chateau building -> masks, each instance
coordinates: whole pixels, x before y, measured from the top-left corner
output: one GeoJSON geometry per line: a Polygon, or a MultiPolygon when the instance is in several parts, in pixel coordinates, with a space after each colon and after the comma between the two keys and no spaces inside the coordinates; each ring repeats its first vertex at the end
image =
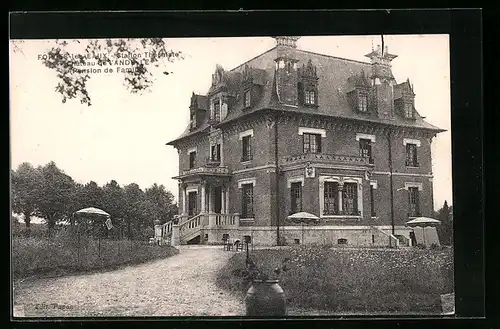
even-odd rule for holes
{"type": "Polygon", "coordinates": [[[229,71],[218,65],[212,76],[212,85],[205,95],[192,94],[189,110],[190,123],[182,135],[166,144],[177,148],[179,157],[179,174],[175,177],[179,182],[179,218],[157,229],[174,244],[185,243],[219,243],[225,234],[238,239],[249,236],[254,244],[276,244],[279,235],[282,243],[346,243],[350,245],[369,245],[410,244],[409,230],[404,223],[417,216],[431,216],[433,209],[433,193],[431,143],[436,134],[444,130],[427,123],[414,106],[415,94],[410,80],[397,83],[391,71],[391,63],[397,56],[379,46],[366,55],[370,62],[363,62],[310,52],[296,48],[297,37],[276,37],[275,47],[229,71]],[[287,219],[290,214],[307,211],[320,219],[310,223],[298,224],[287,219]]]}

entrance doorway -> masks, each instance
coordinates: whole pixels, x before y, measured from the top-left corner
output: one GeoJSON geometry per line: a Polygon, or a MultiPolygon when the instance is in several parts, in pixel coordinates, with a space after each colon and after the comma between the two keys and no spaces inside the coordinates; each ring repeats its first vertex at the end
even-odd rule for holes
{"type": "Polygon", "coordinates": [[[221,194],[222,190],[220,186],[218,186],[214,188],[213,191],[215,193],[214,198],[214,212],[218,214],[222,213],[222,198],[221,194]]]}
{"type": "Polygon", "coordinates": [[[192,216],[197,214],[197,192],[189,192],[188,195],[188,215],[192,216]]]}

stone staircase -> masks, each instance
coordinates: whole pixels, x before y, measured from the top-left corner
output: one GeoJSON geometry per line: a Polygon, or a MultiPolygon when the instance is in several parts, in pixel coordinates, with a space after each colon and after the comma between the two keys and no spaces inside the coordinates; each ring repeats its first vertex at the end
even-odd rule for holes
{"type": "Polygon", "coordinates": [[[192,217],[184,216],[180,216],[162,225],[155,226],[155,239],[162,242],[159,244],[178,245],[184,245],[195,239],[199,237],[200,244],[204,240],[203,233],[211,230],[224,229],[236,229],[239,225],[239,214],[203,214],[201,213],[192,217]]]}

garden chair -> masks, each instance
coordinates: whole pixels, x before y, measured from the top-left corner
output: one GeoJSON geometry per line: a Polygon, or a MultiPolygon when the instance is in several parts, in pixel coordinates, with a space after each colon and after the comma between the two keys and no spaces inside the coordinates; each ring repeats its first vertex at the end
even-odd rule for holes
{"type": "Polygon", "coordinates": [[[237,241],[236,239],[234,243],[235,249],[235,251],[239,251],[239,250],[243,251],[243,243],[241,243],[241,242],[238,238],[237,241]]]}
{"type": "Polygon", "coordinates": [[[223,249],[224,251],[229,250],[227,246],[228,244],[229,238],[229,234],[223,234],[222,240],[223,242],[223,249]]]}
{"type": "Polygon", "coordinates": [[[234,243],[234,239],[229,238],[227,243],[226,246],[226,250],[229,251],[233,250],[234,243]]]}

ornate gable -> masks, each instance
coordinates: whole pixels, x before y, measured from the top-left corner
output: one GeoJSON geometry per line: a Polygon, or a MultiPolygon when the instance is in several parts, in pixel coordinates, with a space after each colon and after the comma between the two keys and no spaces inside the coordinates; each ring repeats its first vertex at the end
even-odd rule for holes
{"type": "Polygon", "coordinates": [[[317,70],[310,58],[307,63],[308,64],[303,64],[301,68],[299,68],[298,73],[298,80],[299,104],[306,106],[318,107],[318,81],[317,70]]]}
{"type": "Polygon", "coordinates": [[[227,75],[225,71],[221,65],[217,64],[216,67],[214,74],[212,74],[212,84],[209,91],[209,94],[213,94],[218,92],[221,91],[225,91],[227,88],[227,75]]]}

